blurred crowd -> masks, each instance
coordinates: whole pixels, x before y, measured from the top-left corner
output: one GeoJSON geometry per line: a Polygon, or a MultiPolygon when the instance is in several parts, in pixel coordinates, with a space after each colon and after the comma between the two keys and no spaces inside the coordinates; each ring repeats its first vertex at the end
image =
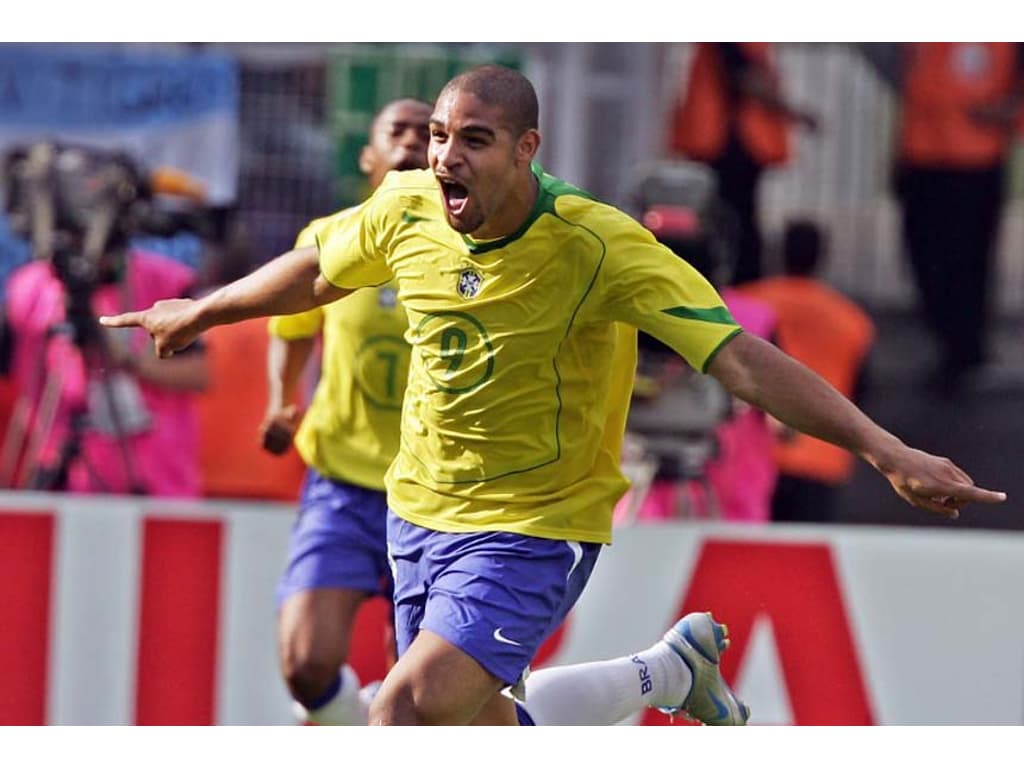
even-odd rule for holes
{"type": "MultiPolygon", "coordinates": [[[[171,184],[203,225],[181,227],[196,241],[196,257],[183,260],[165,231],[143,240],[135,203],[168,192],[137,178],[110,177],[116,155],[80,151],[81,172],[73,171],[74,149],[29,143],[22,156],[5,162],[6,224],[20,250],[5,249],[0,391],[0,484],[7,488],[199,498],[297,499],[305,467],[294,449],[272,454],[262,446],[260,431],[269,409],[267,322],[256,320],[215,329],[185,353],[168,360],[155,359],[145,333],[116,334],[99,328],[95,316],[145,307],[160,299],[197,295],[244,275],[258,264],[253,235],[239,211],[171,184]],[[52,184],[49,214],[39,214],[43,177],[52,184]],[[92,193],[110,185],[107,215],[92,193]],[[130,180],[133,195],[117,197],[130,180]]],[[[758,190],[767,172],[793,162],[795,137],[830,131],[814,105],[792,102],[772,45],[761,43],[700,43],[673,78],[662,157],[637,176],[629,197],[634,212],[659,240],[696,267],[721,293],[732,315],[748,331],[773,342],[856,401],[863,396],[876,329],[869,313],[825,279],[831,232],[812,216],[792,217],[772,239],[762,232],[758,190]]],[[[922,386],[951,399],[983,374],[991,352],[994,260],[1012,148],[1022,124],[1024,52],[1011,43],[914,43],[890,47],[870,61],[892,89],[899,116],[892,154],[892,189],[900,211],[900,229],[921,315],[935,344],[935,366],[922,386]]],[[[729,396],[711,379],[694,372],[654,339],[642,338],[623,466],[633,485],[616,510],[618,525],[683,518],[752,522],[832,522],[839,496],[855,472],[852,455],[792,431],[729,396]]],[[[304,373],[301,401],[307,403],[318,376],[315,366],[304,373]]],[[[321,201],[303,215],[307,221],[330,212],[321,201]]],[[[130,167],[137,176],[148,158],[136,157],[130,167]]]]}

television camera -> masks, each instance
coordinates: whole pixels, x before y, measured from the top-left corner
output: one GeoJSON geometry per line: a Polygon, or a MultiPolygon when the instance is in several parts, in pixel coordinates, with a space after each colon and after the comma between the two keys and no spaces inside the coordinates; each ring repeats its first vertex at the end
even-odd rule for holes
{"type": "MultiPolygon", "coordinates": [[[[203,186],[187,174],[166,167],[147,172],[126,153],[78,145],[41,141],[8,149],[0,164],[0,194],[11,231],[29,242],[33,258],[48,261],[64,288],[65,320],[50,327],[48,334],[65,336],[75,344],[92,370],[98,371],[109,420],[118,439],[128,476],[134,478],[130,454],[125,440],[124,415],[120,413],[108,373],[114,369],[111,352],[91,306],[97,287],[122,279],[131,238],[142,235],[168,237],[187,231],[206,239],[216,235],[217,210],[206,207],[203,186]]],[[[87,414],[76,414],[54,465],[40,465],[38,453],[53,428],[59,404],[63,371],[49,369],[43,354],[37,380],[44,382],[39,392],[21,393],[0,454],[0,485],[52,490],[63,486],[69,464],[78,453],[87,414]]]]}

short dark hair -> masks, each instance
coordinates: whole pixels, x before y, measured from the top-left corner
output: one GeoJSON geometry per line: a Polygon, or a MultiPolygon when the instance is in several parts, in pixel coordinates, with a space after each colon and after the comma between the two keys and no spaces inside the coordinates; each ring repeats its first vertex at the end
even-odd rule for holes
{"type": "Polygon", "coordinates": [[[784,272],[789,275],[810,276],[816,272],[821,264],[826,246],[825,237],[818,225],[809,219],[791,220],[786,226],[783,237],[782,252],[784,272]]]}
{"type": "Polygon", "coordinates": [[[484,64],[470,69],[452,78],[442,89],[439,99],[451,91],[469,92],[486,104],[502,107],[510,131],[517,136],[530,129],[537,129],[539,122],[539,107],[536,92],[531,82],[519,72],[511,68],[495,64],[484,64]]]}
{"type": "Polygon", "coordinates": [[[432,105],[416,97],[401,97],[390,101],[381,106],[374,115],[369,126],[369,134],[373,134],[377,128],[381,118],[386,111],[398,105],[407,103],[422,106],[427,110],[432,109],[432,105]]]}

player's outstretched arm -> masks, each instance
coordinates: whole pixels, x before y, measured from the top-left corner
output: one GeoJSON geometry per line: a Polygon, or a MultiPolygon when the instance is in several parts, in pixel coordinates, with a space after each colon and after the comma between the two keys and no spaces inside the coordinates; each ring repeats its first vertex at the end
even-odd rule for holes
{"type": "Polygon", "coordinates": [[[153,336],[156,356],[164,358],[189,345],[204,331],[213,326],[233,323],[254,317],[297,313],[341,298],[349,292],[330,284],[320,273],[317,248],[304,248],[288,252],[264,265],[252,273],[197,300],[179,299],[160,301],[148,309],[99,318],[101,324],[110,327],[140,326],[153,336]]]}
{"type": "Polygon", "coordinates": [[[874,422],[822,378],[772,345],[744,332],[728,342],[711,362],[708,371],[736,396],[769,413],[795,429],[847,449],[866,460],[888,479],[897,494],[912,504],[946,517],[956,518],[961,508],[969,502],[997,503],[1005,500],[1006,494],[977,487],[969,476],[951,461],[909,447],[874,422]]]}

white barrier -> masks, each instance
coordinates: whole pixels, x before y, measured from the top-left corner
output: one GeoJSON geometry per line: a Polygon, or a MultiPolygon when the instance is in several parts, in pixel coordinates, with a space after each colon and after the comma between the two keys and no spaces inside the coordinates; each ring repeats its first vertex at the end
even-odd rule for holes
{"type": "MultiPolygon", "coordinates": [[[[710,609],[730,626],[733,643],[723,662],[724,672],[752,707],[754,723],[1017,724],[1024,722],[1024,610],[1017,588],[1024,576],[1024,538],[1022,534],[930,529],[671,524],[618,530],[615,545],[604,551],[588,589],[566,623],[539,654],[545,664],[595,660],[647,647],[684,611],[710,609]]],[[[126,498],[7,493],[0,502],[0,724],[290,723],[289,701],[277,672],[273,593],[284,560],[292,508],[240,502],[184,504],[126,498]]],[[[382,610],[362,624],[364,641],[355,663],[369,677],[380,670],[371,652],[382,610]]],[[[636,721],[664,721],[657,714],[636,721]]]]}

